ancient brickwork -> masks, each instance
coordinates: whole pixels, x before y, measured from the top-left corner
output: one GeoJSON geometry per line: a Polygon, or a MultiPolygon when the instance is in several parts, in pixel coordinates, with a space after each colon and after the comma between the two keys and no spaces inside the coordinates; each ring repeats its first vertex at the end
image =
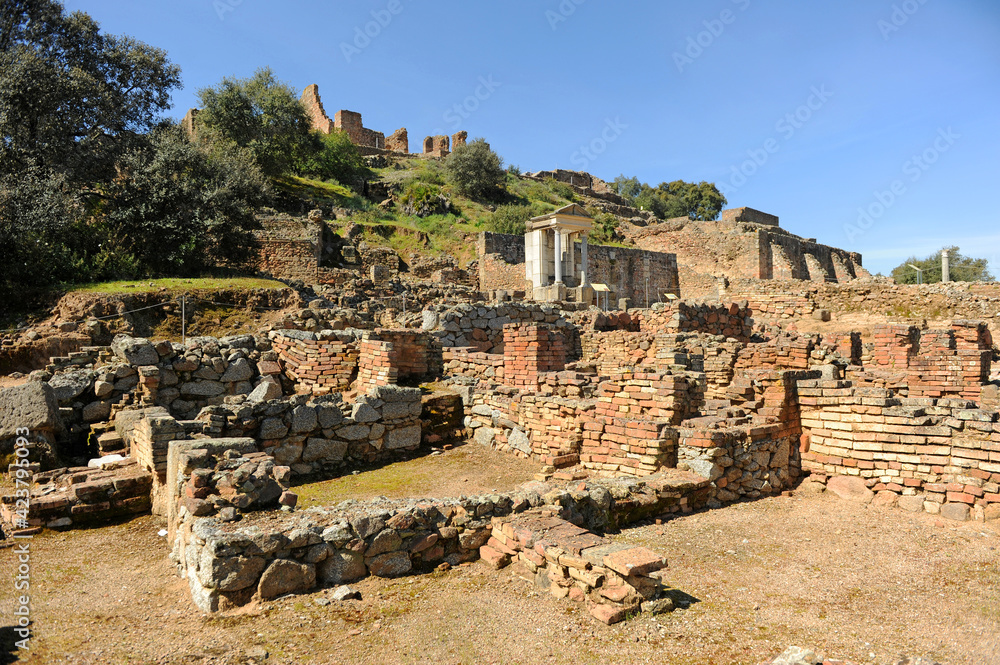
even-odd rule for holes
{"type": "Polygon", "coordinates": [[[978,399],[983,384],[989,380],[992,354],[992,336],[984,323],[960,320],[953,322],[951,329],[922,331],[913,326],[877,326],[873,328],[874,349],[871,361],[874,366],[907,373],[905,383],[909,397],[940,397],[951,396],[978,399]]]}
{"type": "MultiPolygon", "coordinates": [[[[148,513],[151,507],[150,492],[152,484],[152,474],[137,463],[135,459],[126,459],[100,468],[63,468],[35,474],[31,483],[27,517],[27,527],[42,526],[61,529],[101,522],[129,515],[148,513]]],[[[0,499],[0,521],[8,533],[21,521],[16,511],[15,494],[0,499]]]]}
{"type": "Polygon", "coordinates": [[[446,157],[450,152],[450,141],[448,136],[442,135],[426,136],[423,143],[423,154],[427,156],[446,157]]]}
{"type": "Polygon", "coordinates": [[[398,368],[400,355],[394,344],[366,334],[359,345],[359,356],[358,373],[356,388],[362,391],[372,388],[396,383],[398,378],[398,368]]]}
{"type": "Polygon", "coordinates": [[[1000,425],[997,412],[978,409],[975,403],[960,399],[901,398],[882,388],[856,386],[847,381],[815,381],[799,383],[799,398],[803,430],[802,449],[803,467],[817,474],[861,477],[870,490],[877,492],[886,491],[897,494],[900,507],[915,511],[941,512],[954,519],[982,518],[983,511],[992,504],[1000,503],[1000,425]]]}
{"type": "Polygon", "coordinates": [[[185,114],[181,122],[181,127],[189,139],[194,139],[197,132],[196,118],[200,110],[196,108],[190,108],[185,114]]]}
{"type": "Polygon", "coordinates": [[[316,282],[317,267],[320,262],[322,229],[321,225],[304,219],[285,217],[269,217],[260,219],[263,228],[254,233],[259,248],[257,269],[261,274],[281,279],[300,280],[310,283],[316,282]]]}
{"type": "Polygon", "coordinates": [[[720,217],[721,221],[733,224],[744,222],[776,227],[780,225],[778,216],[769,214],[747,207],[741,207],[722,211],[720,217]]]}
{"type": "Polygon", "coordinates": [[[752,312],[742,303],[709,304],[678,300],[660,307],[641,312],[638,316],[641,330],[673,333],[694,332],[722,336],[740,341],[748,340],[752,331],[752,312]]]}
{"type": "Polygon", "coordinates": [[[560,371],[565,367],[566,355],[562,335],[538,325],[524,325],[511,323],[504,326],[504,355],[505,381],[508,385],[538,387],[540,373],[560,371]]]}
{"type": "Polygon", "coordinates": [[[302,390],[315,394],[346,390],[350,385],[357,370],[359,353],[358,344],[353,335],[328,331],[318,334],[304,331],[285,330],[276,332],[272,340],[274,350],[278,355],[284,374],[302,390]]]}
{"type": "Polygon", "coordinates": [[[405,154],[409,154],[408,133],[406,128],[400,128],[391,134],[385,141],[385,149],[394,152],[405,154]]]}
{"type": "Polygon", "coordinates": [[[451,136],[451,149],[454,150],[461,146],[466,145],[467,141],[468,133],[464,130],[456,133],[451,136]]]}
{"type": "Polygon", "coordinates": [[[479,288],[483,291],[501,290],[526,292],[530,283],[526,279],[524,266],[526,258],[524,237],[522,236],[484,232],[479,235],[477,242],[477,253],[479,260],[479,288]]]}
{"type": "Polygon", "coordinates": [[[304,89],[300,100],[305,107],[310,118],[313,129],[329,135],[334,129],[334,123],[327,115],[323,107],[318,91],[318,84],[311,84],[304,89]]]}
{"type": "Polygon", "coordinates": [[[383,133],[368,129],[363,126],[361,114],[353,111],[339,110],[334,114],[334,126],[338,129],[345,132],[355,145],[374,148],[384,148],[385,139],[383,133]]]}
{"type": "Polygon", "coordinates": [[[814,239],[804,239],[779,228],[778,217],[747,208],[724,210],[719,221],[698,221],[681,218],[652,223],[646,226],[625,225],[622,230],[642,249],[675,252],[684,279],[680,286],[686,297],[720,297],[715,278],[762,280],[803,280],[823,283],[851,280],[869,275],[861,266],[861,255],[817,243],[814,239]]]}

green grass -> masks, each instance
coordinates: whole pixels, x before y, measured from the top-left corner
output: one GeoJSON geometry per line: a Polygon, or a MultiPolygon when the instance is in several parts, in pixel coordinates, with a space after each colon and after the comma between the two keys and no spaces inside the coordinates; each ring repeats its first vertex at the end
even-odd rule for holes
{"type": "Polygon", "coordinates": [[[272,181],[276,188],[300,199],[308,199],[318,203],[331,204],[341,207],[363,210],[369,206],[368,202],[349,188],[337,182],[324,181],[295,176],[284,176],[272,179],[272,181]]]}
{"type": "Polygon", "coordinates": [[[153,292],[165,289],[170,293],[178,293],[200,289],[211,290],[236,289],[275,289],[286,288],[286,284],[270,279],[246,277],[228,278],[170,278],[116,281],[70,286],[69,290],[82,293],[99,293],[112,294],[153,292]]]}

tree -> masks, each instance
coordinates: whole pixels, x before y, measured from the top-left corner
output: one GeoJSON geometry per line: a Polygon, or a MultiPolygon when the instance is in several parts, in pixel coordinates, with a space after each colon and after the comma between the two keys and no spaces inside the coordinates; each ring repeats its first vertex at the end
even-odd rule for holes
{"type": "Polygon", "coordinates": [[[636,198],[642,190],[642,185],[637,177],[627,177],[621,173],[612,183],[617,194],[634,203],[636,198]]]}
{"type": "Polygon", "coordinates": [[[18,173],[33,166],[41,169],[40,174],[57,173],[68,183],[91,183],[111,176],[115,160],[135,142],[137,136],[151,128],[170,105],[169,92],[180,85],[180,69],[168,61],[165,52],[128,37],[101,34],[97,23],[82,11],[64,15],[62,4],[49,0],[4,0],[0,20],[0,169],[4,174],[18,173]]]}
{"type": "Polygon", "coordinates": [[[484,139],[478,138],[455,149],[446,159],[445,164],[449,179],[461,192],[474,199],[485,200],[497,200],[501,196],[506,178],[502,158],[490,148],[484,139]]]}
{"type": "MultiPolygon", "coordinates": [[[[116,165],[123,155],[143,143],[143,134],[158,122],[161,112],[169,108],[169,92],[180,85],[179,69],[169,62],[165,52],[127,37],[101,34],[97,23],[82,11],[66,15],[61,4],[48,0],[3,0],[0,15],[0,266],[0,302],[6,311],[25,306],[56,281],[86,278],[92,266],[81,254],[82,248],[95,243],[97,223],[88,222],[106,202],[100,184],[116,178],[116,165]]],[[[116,258],[105,253],[105,264],[110,266],[116,258]]]]}
{"type": "Polygon", "coordinates": [[[539,204],[526,205],[513,203],[498,206],[486,222],[485,226],[487,231],[504,234],[524,235],[526,231],[526,222],[533,217],[543,214],[539,204]]]}
{"type": "Polygon", "coordinates": [[[233,267],[244,266],[254,257],[256,244],[252,231],[260,226],[253,212],[265,201],[267,182],[248,152],[228,145],[214,146],[211,151],[189,141],[178,126],[168,125],[157,129],[148,136],[148,147],[129,152],[120,164],[122,176],[109,185],[107,193],[109,201],[104,219],[110,238],[116,238],[121,250],[131,255],[144,274],[192,275],[221,264],[233,267]]]}
{"type": "Polygon", "coordinates": [[[270,176],[278,176],[294,171],[296,166],[312,156],[321,147],[310,131],[310,122],[303,106],[291,87],[278,81],[270,68],[261,68],[250,78],[225,77],[217,86],[198,90],[198,96],[202,109],[196,118],[200,138],[211,142],[226,141],[250,152],[263,172],[270,176]]]}
{"type": "Polygon", "coordinates": [[[617,192],[636,206],[651,212],[659,219],[667,219],[686,216],[690,219],[707,221],[716,219],[727,201],[714,184],[703,181],[697,184],[683,181],[663,182],[655,187],[642,183],[635,177],[625,177],[622,173],[613,183],[617,192]]]}
{"type": "Polygon", "coordinates": [[[335,130],[329,134],[312,132],[315,145],[315,151],[301,159],[296,169],[299,173],[325,180],[332,179],[358,190],[369,172],[359,151],[345,132],[335,130]]]}
{"type": "MultiPolygon", "coordinates": [[[[923,259],[911,257],[892,270],[891,276],[898,284],[916,284],[918,280],[918,271],[911,267],[911,264],[922,270],[922,283],[937,283],[942,281],[941,250],[923,259]]],[[[985,281],[989,282],[994,281],[994,276],[990,273],[987,259],[976,259],[962,255],[957,246],[952,246],[941,249],[948,251],[950,280],[960,282],[985,281]]]]}

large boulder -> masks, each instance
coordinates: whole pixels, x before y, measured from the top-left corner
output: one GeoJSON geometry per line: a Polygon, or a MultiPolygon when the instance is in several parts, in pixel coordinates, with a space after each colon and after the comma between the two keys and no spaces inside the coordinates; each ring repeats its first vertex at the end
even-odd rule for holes
{"type": "Polygon", "coordinates": [[[112,341],[111,348],[115,355],[132,365],[138,366],[158,364],[160,358],[155,348],[146,338],[134,338],[127,335],[119,335],[112,341]]]}
{"type": "Polygon", "coordinates": [[[33,381],[24,384],[0,390],[0,441],[15,438],[19,435],[18,428],[27,428],[32,434],[45,433],[52,439],[65,429],[61,420],[55,392],[51,386],[42,382],[33,381]]]}
{"type": "Polygon", "coordinates": [[[71,401],[82,395],[91,387],[94,377],[92,372],[85,370],[79,370],[58,374],[48,381],[49,385],[53,390],[56,401],[62,403],[66,403],[71,401]]]}

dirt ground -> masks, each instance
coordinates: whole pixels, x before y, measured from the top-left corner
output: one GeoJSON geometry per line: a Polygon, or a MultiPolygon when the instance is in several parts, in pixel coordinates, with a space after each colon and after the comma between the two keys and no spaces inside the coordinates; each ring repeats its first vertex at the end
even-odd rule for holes
{"type": "MultiPolygon", "coordinates": [[[[790,645],[804,645],[860,663],[889,663],[902,654],[932,658],[948,665],[987,665],[1000,662],[1000,531],[999,523],[946,523],[932,516],[846,502],[832,495],[802,492],[680,517],[661,525],[638,526],[612,536],[617,540],[648,546],[669,557],[672,585],[697,599],[690,607],[657,617],[640,616],[613,627],[602,626],[577,604],[552,598],[506,570],[496,572],[477,562],[441,573],[388,580],[369,578],[355,584],[363,600],[332,602],[329,589],[260,604],[233,616],[206,617],[193,606],[187,589],[169,561],[160,518],[146,516],[103,528],[37,535],[30,543],[34,634],[29,652],[13,648],[12,620],[14,560],[12,549],[0,549],[0,662],[99,664],[116,663],[202,664],[293,663],[576,663],[753,664],[778,654],[790,645]]],[[[361,494],[408,491],[398,479],[409,474],[420,488],[429,473],[443,473],[445,485],[463,493],[493,489],[498,478],[491,452],[467,445],[440,457],[426,457],[371,473],[369,485],[353,487],[361,494]]]]}

